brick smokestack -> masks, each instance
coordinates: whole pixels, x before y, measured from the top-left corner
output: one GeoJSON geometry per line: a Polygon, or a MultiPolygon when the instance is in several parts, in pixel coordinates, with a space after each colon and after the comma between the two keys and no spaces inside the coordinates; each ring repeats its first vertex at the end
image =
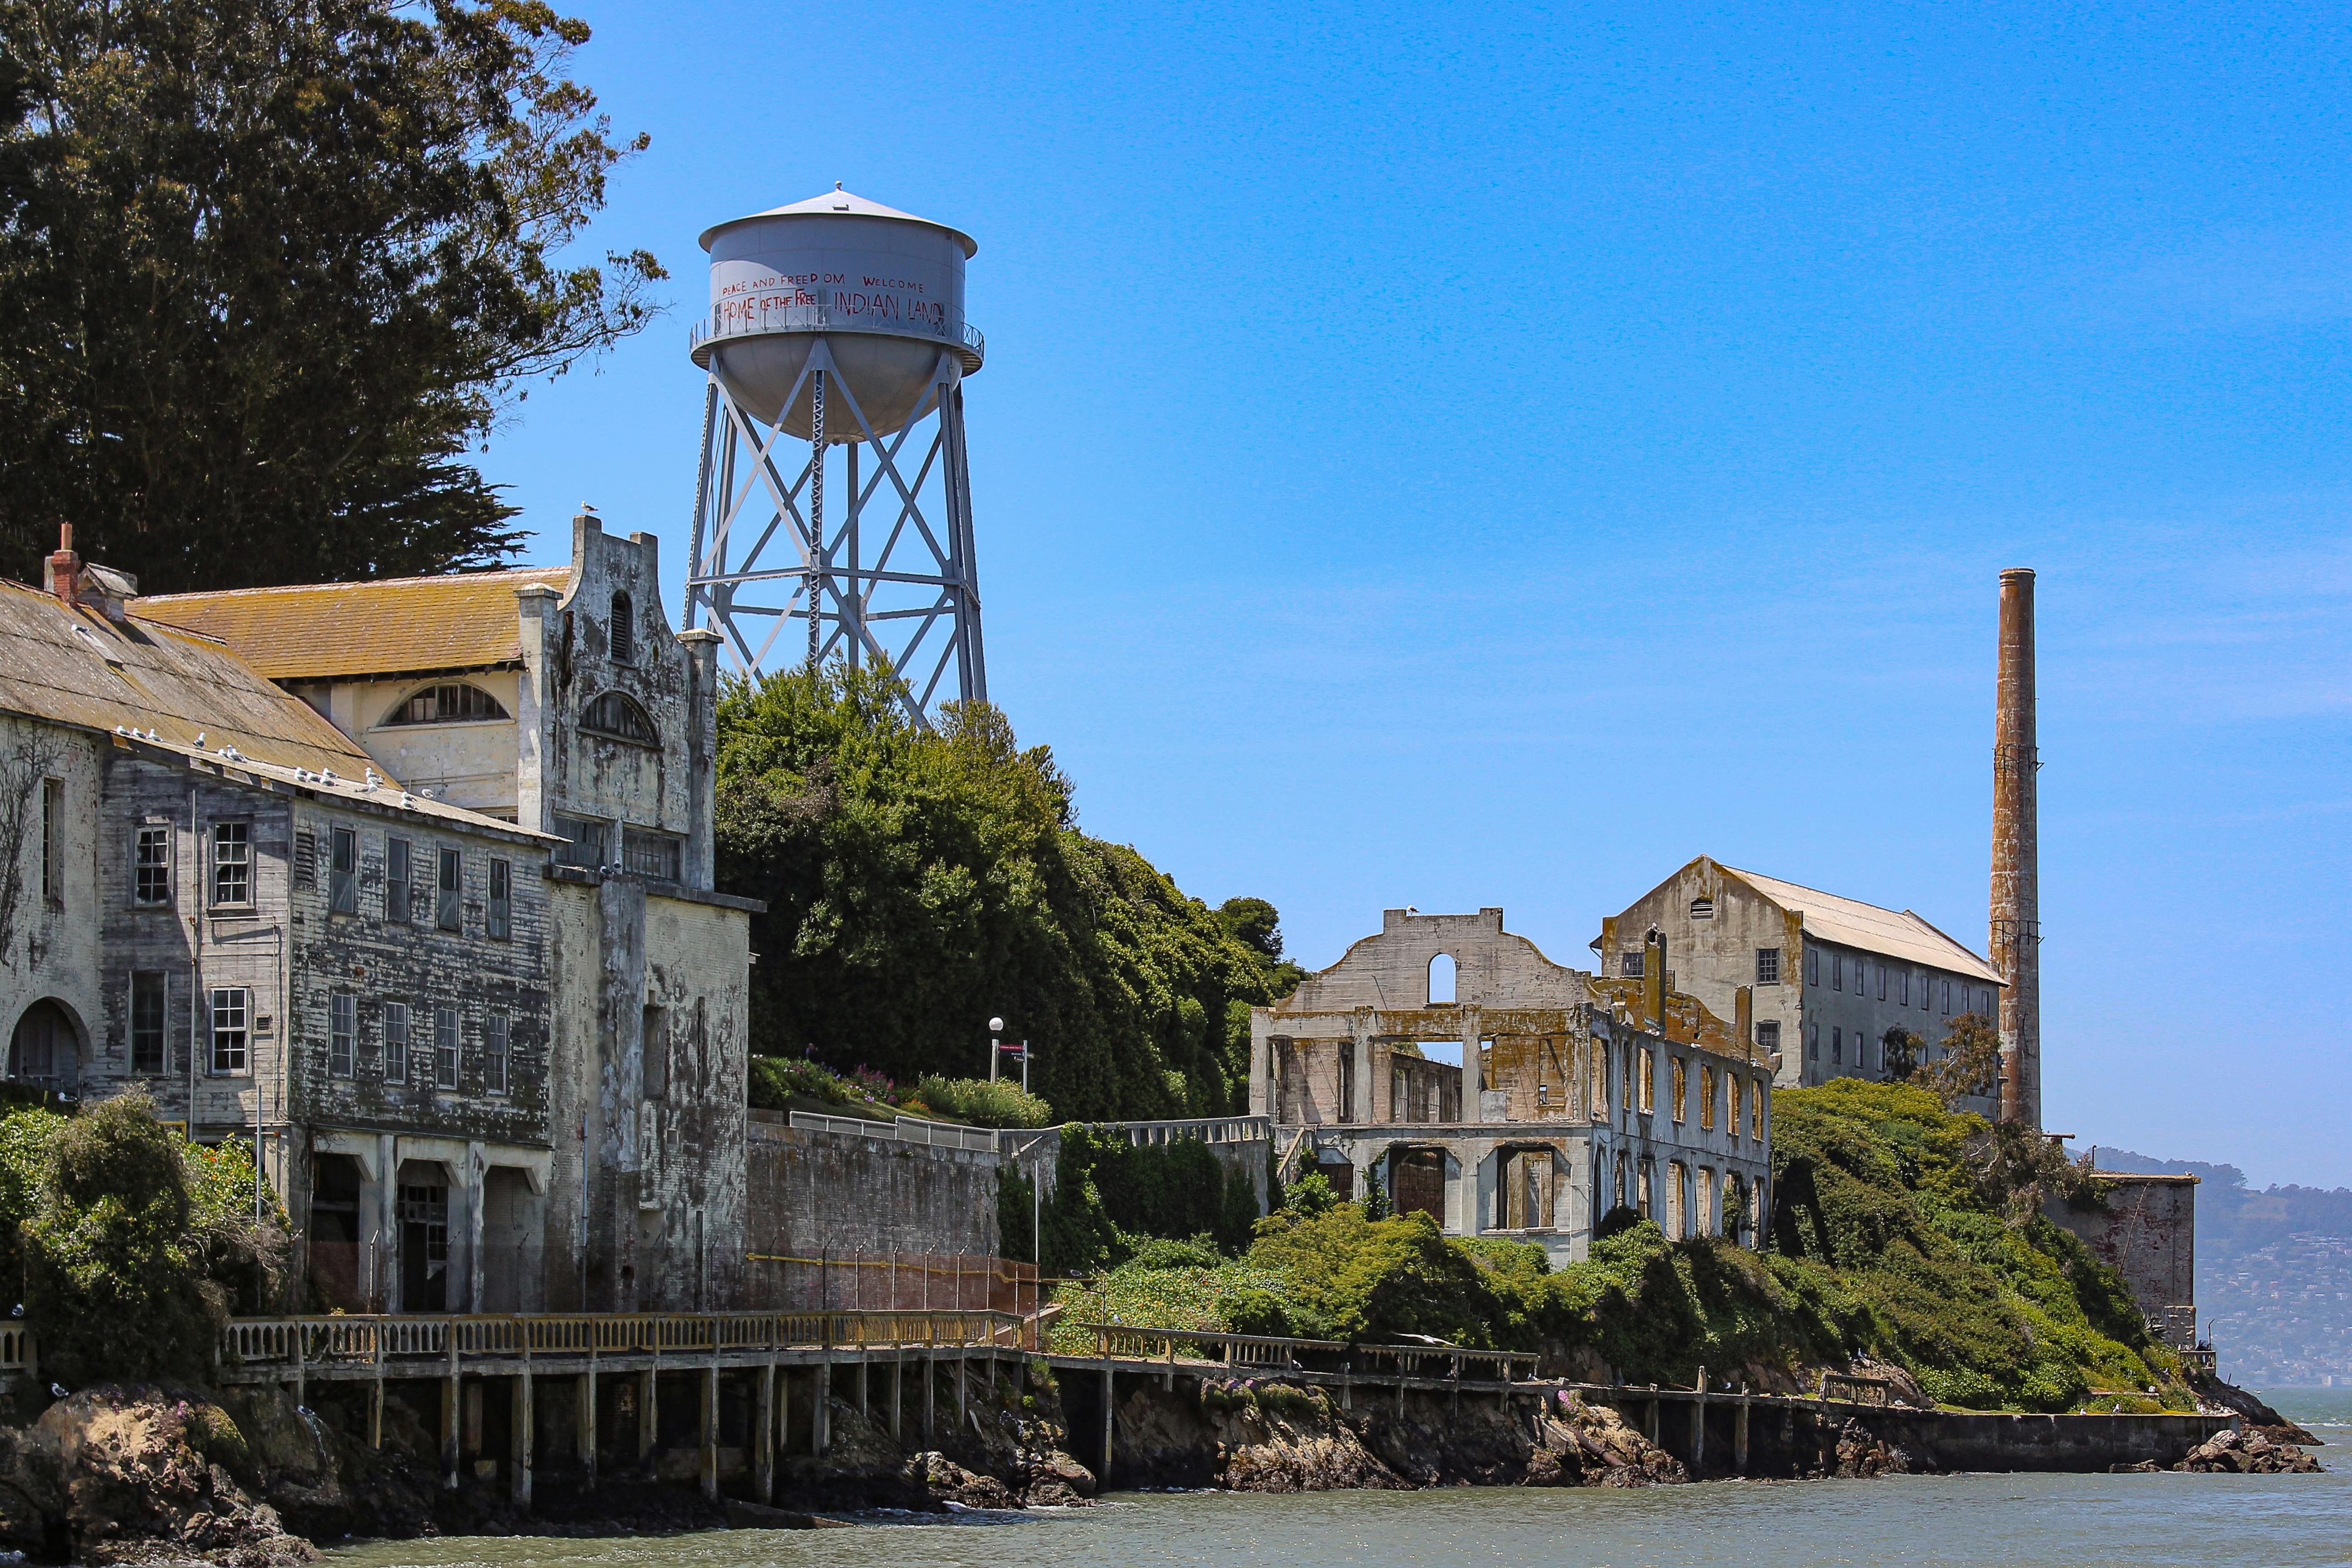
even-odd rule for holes
{"type": "Polygon", "coordinates": [[[2041,1128],[2039,1004],[2038,820],[2034,573],[2014,567],[2000,574],[1990,940],[1990,957],[2007,983],[2000,998],[1999,1029],[2001,1059],[2000,1111],[2001,1119],[2041,1128]]]}

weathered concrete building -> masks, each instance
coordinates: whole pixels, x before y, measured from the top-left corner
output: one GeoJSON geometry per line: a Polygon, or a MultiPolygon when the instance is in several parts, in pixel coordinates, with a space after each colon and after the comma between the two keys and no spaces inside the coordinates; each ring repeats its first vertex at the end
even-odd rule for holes
{"type": "MultiPolygon", "coordinates": [[[[1895,911],[1729,867],[1701,855],[1617,915],[1607,918],[1593,945],[1607,974],[1637,979],[1654,960],[1650,936],[1662,938],[1671,988],[1691,994],[1719,1016],[1729,1016],[1741,988],[1752,992],[1752,1040],[1782,1085],[1814,1085],[1840,1076],[1883,1077],[1889,1035],[1899,1029],[1923,1042],[1923,1059],[1936,1055],[1957,1017],[1970,1014],[1995,1020],[2001,978],[1988,963],[1912,911],[1895,911]]],[[[1979,1109],[1990,1114],[1997,1108],[1990,1097],[1979,1109]]]]}
{"type": "Polygon", "coordinates": [[[2077,1208],[2053,1197],[2044,1207],[2047,1216],[2082,1239],[2094,1254],[2121,1273],[2153,1335],[2175,1350],[2189,1351],[2199,1345],[2195,1289],[2194,1210],[2199,1178],[2193,1174],[2097,1172],[2094,1174],[2105,1190],[2104,1206],[2077,1208]]]}
{"type": "Polygon", "coordinates": [[[1466,916],[1385,910],[1382,928],[1280,1003],[1253,1010],[1251,1110],[1273,1118],[1278,1142],[1297,1144],[1344,1194],[1360,1194],[1378,1180],[1397,1209],[1428,1212],[1452,1235],[1505,1234],[1536,1241],[1558,1258],[1584,1257],[1595,1223],[1621,1205],[1656,1219],[1671,1236],[1725,1235],[1754,1245],[1769,1201],[1769,1075],[1759,1052],[1694,997],[1667,990],[1662,965],[1630,981],[1598,978],[1552,963],[1527,939],[1505,932],[1499,908],[1466,916]],[[1433,965],[1453,970],[1454,994],[1433,996],[1433,965]],[[1459,1046],[1461,1066],[1431,1058],[1428,1047],[1459,1046]]]}
{"type": "Polygon", "coordinates": [[[0,909],[16,1078],[87,1090],[138,1079],[198,1138],[257,1135],[325,1294],[341,1304],[403,1309],[699,1308],[734,1300],[743,1280],[749,904],[710,888],[717,670],[711,633],[668,634],[651,538],[611,539],[583,515],[569,569],[138,599],[127,580],[60,552],[47,594],[0,586],[0,635],[16,642],[15,675],[0,686],[0,719],[14,722],[16,853],[0,855],[42,889],[18,933],[0,909]]]}

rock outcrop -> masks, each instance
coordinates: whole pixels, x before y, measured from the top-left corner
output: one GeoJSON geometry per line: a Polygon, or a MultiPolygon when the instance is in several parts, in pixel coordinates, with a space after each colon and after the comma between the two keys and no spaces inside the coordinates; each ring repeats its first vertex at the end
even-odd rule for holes
{"type": "Polygon", "coordinates": [[[2196,1448],[2171,1468],[2188,1472],[2265,1474],[2317,1473],[2323,1467],[2295,1445],[2275,1441],[2261,1430],[2245,1431],[2224,1430],[2196,1448]]]}

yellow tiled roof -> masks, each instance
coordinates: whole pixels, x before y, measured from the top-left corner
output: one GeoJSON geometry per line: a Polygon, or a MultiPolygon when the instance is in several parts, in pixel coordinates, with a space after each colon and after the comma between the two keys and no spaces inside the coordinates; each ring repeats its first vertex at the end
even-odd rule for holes
{"type": "Polygon", "coordinates": [[[516,589],[534,584],[566,591],[572,579],[569,566],[372,581],[147,596],[133,601],[134,614],[215,637],[271,680],[301,680],[479,668],[513,664],[521,658],[516,589]]]}
{"type": "Polygon", "coordinates": [[[1984,959],[1910,910],[1897,911],[1727,866],[1720,868],[1727,873],[1742,879],[1773,902],[1803,914],[1805,931],[1832,942],[2000,984],[2005,984],[2000,973],[1984,959]]]}

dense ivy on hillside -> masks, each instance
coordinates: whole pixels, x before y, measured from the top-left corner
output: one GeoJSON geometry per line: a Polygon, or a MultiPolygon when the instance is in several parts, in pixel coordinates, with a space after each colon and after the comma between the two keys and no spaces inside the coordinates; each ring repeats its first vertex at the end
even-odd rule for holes
{"type": "Polygon", "coordinates": [[[987,706],[949,710],[933,731],[908,721],[887,675],[833,666],[733,685],[721,700],[717,842],[720,887],[768,902],[753,927],[753,1049],[873,1069],[901,1082],[984,1074],[990,1016],[1033,1047],[1032,1088],[1061,1115],[1093,1120],[1228,1114],[1245,1103],[1247,1009],[1291,988],[1299,972],[1282,962],[1274,910],[1260,900],[1235,900],[1221,911],[1186,896],[1134,849],[1089,837],[1075,829],[1071,786],[1045,747],[1021,748],[1002,713],[987,706]]]}
{"type": "Polygon", "coordinates": [[[1249,1171],[1227,1167],[1204,1141],[1182,1137],[1162,1144],[1134,1145],[1125,1136],[1072,1124],[1061,1128],[1056,1186],[1039,1211],[1028,1179],[1010,1169],[1000,1181],[1000,1230],[1007,1257],[1039,1257],[1049,1276],[1087,1274],[1124,1262],[1149,1238],[1185,1241],[1234,1252],[1248,1246],[1259,1215],[1255,1184],[1249,1171]],[[1043,1219],[1043,1253],[1035,1251],[1038,1220],[1043,1219]]]}
{"type": "Polygon", "coordinates": [[[1332,1203],[1311,1177],[1237,1258],[1181,1259],[1133,1241],[1129,1260],[1064,1299],[1073,1323],[1095,1314],[1171,1328],[1235,1328],[1378,1342],[1420,1333],[1470,1346],[1543,1350],[1557,1365],[1687,1387],[1703,1366],[1720,1380],[1808,1385],[1814,1372],[1867,1361],[1904,1367],[1939,1403],[1969,1408],[2188,1407],[2179,1363],[2148,1336],[2119,1277],[2042,1215],[2043,1203],[2099,1202],[2087,1173],[2052,1153],[2045,1141],[1950,1110],[1924,1088],[1843,1079],[1822,1089],[1775,1091],[1775,1249],[1759,1254],[1717,1239],[1669,1242],[1654,1223],[1626,1216],[1593,1243],[1589,1259],[1552,1269],[1538,1247],[1502,1238],[1445,1239],[1424,1215],[1376,1218],[1360,1205],[1332,1203]]]}

